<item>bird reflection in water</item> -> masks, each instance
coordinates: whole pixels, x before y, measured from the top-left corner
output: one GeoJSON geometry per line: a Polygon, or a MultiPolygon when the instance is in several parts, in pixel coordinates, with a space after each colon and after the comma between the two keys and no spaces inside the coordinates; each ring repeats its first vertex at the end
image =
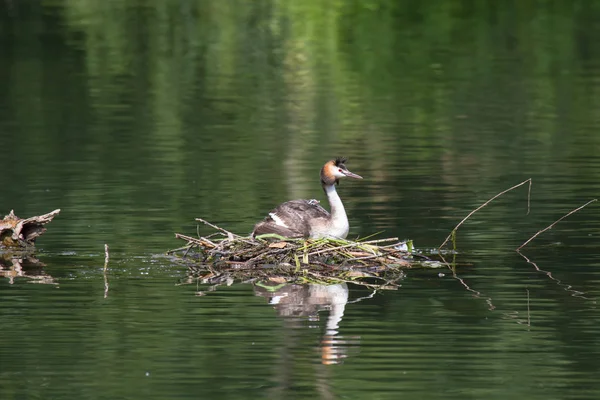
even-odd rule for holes
{"type": "Polygon", "coordinates": [[[348,356],[349,346],[356,347],[359,342],[360,337],[346,338],[338,335],[338,329],[344,315],[345,308],[348,301],[348,286],[344,283],[331,285],[311,284],[302,285],[296,284],[284,284],[260,283],[255,286],[256,295],[267,298],[269,302],[275,309],[278,315],[285,318],[288,326],[297,328],[297,322],[305,321],[316,322],[320,321],[320,312],[328,309],[329,313],[325,326],[325,331],[320,342],[321,363],[327,365],[339,363],[348,356]]]}

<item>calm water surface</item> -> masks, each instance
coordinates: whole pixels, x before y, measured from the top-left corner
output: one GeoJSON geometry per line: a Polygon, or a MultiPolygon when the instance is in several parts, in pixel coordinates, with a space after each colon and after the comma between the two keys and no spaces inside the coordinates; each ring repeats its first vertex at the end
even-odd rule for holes
{"type": "Polygon", "coordinates": [[[62,210],[38,242],[37,260],[6,260],[0,272],[0,395],[1,399],[149,398],[357,398],[540,398],[599,399],[600,323],[597,300],[600,296],[600,209],[597,202],[564,219],[517,254],[518,245],[571,210],[600,195],[600,148],[600,7],[592,1],[562,1],[537,4],[458,1],[435,5],[388,2],[249,2],[150,1],[147,6],[129,6],[122,2],[62,1],[39,4],[5,1],[0,4],[0,140],[4,173],[0,175],[0,215],[13,210],[22,217],[62,210]],[[408,269],[399,290],[374,292],[350,285],[266,287],[236,282],[215,288],[198,281],[187,269],[163,255],[179,245],[173,233],[196,234],[195,217],[202,217],[243,235],[272,207],[290,198],[323,198],[316,175],[324,160],[347,154],[350,168],[366,180],[341,183],[339,189],[349,214],[352,238],[376,233],[410,239],[425,252],[437,247],[464,216],[499,192],[532,177],[530,214],[526,185],[507,193],[471,217],[457,232],[456,276],[448,269],[408,269]],[[108,269],[104,274],[104,243],[112,249],[108,269]]]}

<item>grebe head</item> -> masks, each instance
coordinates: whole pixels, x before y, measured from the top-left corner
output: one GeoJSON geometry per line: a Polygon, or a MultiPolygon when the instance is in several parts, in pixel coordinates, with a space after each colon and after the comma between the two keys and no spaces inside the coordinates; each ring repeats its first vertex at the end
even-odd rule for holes
{"type": "Polygon", "coordinates": [[[363,179],[362,177],[349,171],[346,166],[347,159],[345,158],[339,157],[334,160],[331,160],[326,163],[321,170],[321,181],[323,185],[330,185],[337,184],[341,178],[345,178],[347,177],[357,179],[363,179]]]}

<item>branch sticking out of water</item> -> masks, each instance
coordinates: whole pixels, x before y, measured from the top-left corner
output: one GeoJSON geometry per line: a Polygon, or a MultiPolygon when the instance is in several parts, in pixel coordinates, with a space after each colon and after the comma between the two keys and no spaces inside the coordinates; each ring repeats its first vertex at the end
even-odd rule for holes
{"type": "Polygon", "coordinates": [[[545,228],[539,231],[531,237],[519,247],[515,250],[518,251],[521,249],[542,233],[550,229],[556,224],[565,218],[578,211],[585,207],[591,203],[596,201],[599,199],[592,199],[583,205],[571,211],[560,218],[545,228]]]}
{"type": "Polygon", "coordinates": [[[108,294],[109,286],[107,274],[107,270],[109,261],[109,248],[107,244],[104,245],[105,253],[105,259],[103,272],[104,278],[104,298],[107,298],[108,294]]]}
{"type": "Polygon", "coordinates": [[[104,245],[105,253],[105,257],[104,272],[106,272],[109,260],[109,248],[107,244],[104,245]]]}
{"type": "Polygon", "coordinates": [[[439,246],[438,251],[442,251],[441,250],[451,238],[454,238],[459,227],[469,218],[476,212],[486,206],[492,201],[504,194],[525,184],[529,183],[528,195],[527,212],[528,215],[530,211],[530,195],[531,191],[532,179],[530,178],[499,193],[494,196],[477,208],[469,213],[468,215],[459,222],[446,238],[443,243],[439,246]]]}

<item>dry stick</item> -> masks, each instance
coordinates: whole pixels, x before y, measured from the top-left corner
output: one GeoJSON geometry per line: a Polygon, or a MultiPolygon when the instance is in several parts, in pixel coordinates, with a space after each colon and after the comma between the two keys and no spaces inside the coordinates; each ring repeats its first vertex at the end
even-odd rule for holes
{"type": "MultiPolygon", "coordinates": [[[[177,233],[176,233],[174,238],[181,239],[188,241],[188,245],[192,243],[196,245],[205,245],[207,244],[213,247],[213,248],[218,246],[213,242],[203,237],[199,239],[185,235],[177,233]]],[[[186,247],[188,246],[184,246],[184,248],[186,247]]]]}
{"type": "Polygon", "coordinates": [[[200,237],[200,241],[201,240],[213,246],[214,247],[218,246],[217,245],[208,239],[204,237],[200,237]]]}
{"type": "MultiPolygon", "coordinates": [[[[207,238],[201,236],[199,232],[200,230],[199,225],[197,225],[197,235],[199,239],[207,242],[212,245],[216,247],[216,245],[211,241],[207,238]]],[[[209,236],[207,237],[214,235],[219,233],[215,233],[209,236]]]]}
{"type": "Polygon", "coordinates": [[[178,248],[170,250],[167,251],[166,254],[169,255],[179,251],[187,249],[191,246],[193,245],[189,244],[188,245],[178,248]]]}
{"type": "Polygon", "coordinates": [[[185,240],[189,242],[194,242],[198,244],[200,244],[202,240],[185,235],[177,233],[175,233],[175,238],[185,240]]]}
{"type": "Polygon", "coordinates": [[[109,259],[109,248],[107,244],[104,245],[105,251],[105,259],[103,272],[104,278],[104,298],[107,298],[108,294],[109,286],[107,274],[107,271],[109,259]]]}
{"type": "Polygon", "coordinates": [[[228,237],[229,238],[242,237],[231,232],[217,226],[201,218],[195,218],[195,220],[203,223],[209,226],[226,234],[228,237]]]}
{"type": "Polygon", "coordinates": [[[395,254],[402,253],[406,253],[400,250],[395,250],[397,251],[389,251],[385,253],[387,254],[382,254],[372,255],[360,257],[356,257],[344,260],[344,262],[347,262],[359,260],[364,260],[376,258],[380,257],[383,258],[387,257],[391,257],[395,254]]]}
{"type": "Polygon", "coordinates": [[[585,204],[571,211],[557,220],[547,227],[542,230],[539,231],[530,238],[519,247],[516,250],[518,251],[528,244],[530,242],[536,237],[542,233],[550,229],[556,224],[565,218],[574,213],[580,210],[588,205],[593,202],[597,201],[599,199],[592,199],[585,204]]]}
{"type": "Polygon", "coordinates": [[[381,239],[362,242],[353,242],[346,245],[330,248],[315,251],[308,254],[309,256],[331,251],[345,248],[355,246],[359,246],[365,244],[372,244],[382,242],[384,242],[395,241],[400,240],[396,237],[393,238],[381,239]]]}
{"type": "Polygon", "coordinates": [[[527,214],[529,214],[530,208],[530,195],[532,179],[530,178],[516,185],[497,194],[493,197],[488,200],[480,206],[474,210],[470,212],[467,216],[460,221],[450,233],[441,245],[439,246],[438,251],[440,251],[452,236],[452,235],[456,233],[457,229],[473,214],[481,209],[500,196],[529,182],[528,199],[528,203],[527,214]]]}
{"type": "Polygon", "coordinates": [[[189,253],[189,251],[195,246],[191,244],[190,243],[187,247],[187,248],[182,257],[182,258],[186,258],[188,253],[189,253]]]}

